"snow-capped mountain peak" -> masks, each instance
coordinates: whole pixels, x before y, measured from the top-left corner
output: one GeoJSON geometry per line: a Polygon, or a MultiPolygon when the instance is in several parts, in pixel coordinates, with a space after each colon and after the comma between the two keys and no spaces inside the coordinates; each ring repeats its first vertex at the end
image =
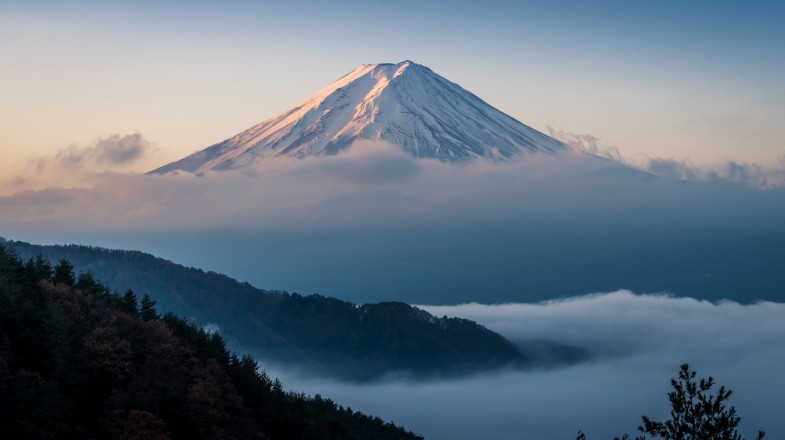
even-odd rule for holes
{"type": "Polygon", "coordinates": [[[497,110],[476,96],[421,65],[408,60],[395,64],[363,64],[325,88],[291,108],[224,141],[153,171],[158,174],[178,169],[199,173],[211,170],[220,170],[247,167],[271,157],[284,156],[303,158],[308,156],[337,154],[359,140],[381,140],[397,145],[418,158],[435,158],[447,161],[465,160],[480,157],[504,159],[526,152],[558,152],[566,149],[565,145],[497,110]]]}

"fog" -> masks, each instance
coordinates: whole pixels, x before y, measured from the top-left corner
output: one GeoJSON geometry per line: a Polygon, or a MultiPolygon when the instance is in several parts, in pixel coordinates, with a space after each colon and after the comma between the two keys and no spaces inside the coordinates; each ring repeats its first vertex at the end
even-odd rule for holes
{"type": "Polygon", "coordinates": [[[397,422],[430,439],[574,439],[580,428],[592,439],[609,439],[637,429],[643,414],[658,420],[666,420],[670,409],[666,395],[681,363],[689,363],[702,377],[711,376],[734,391],[729,403],[736,407],[742,419],[742,430],[749,439],[760,429],[767,432],[767,438],[785,438],[785,422],[780,415],[785,405],[785,378],[782,374],[785,355],[785,304],[765,302],[747,305],[730,302],[717,303],[658,295],[635,295],[626,290],[541,303],[489,305],[471,304],[423,308],[438,315],[455,315],[476,320],[514,340],[540,338],[586,347],[594,356],[591,361],[565,368],[527,371],[505,371],[457,380],[429,382],[410,382],[393,379],[373,385],[359,385],[301,377],[289,370],[269,370],[282,379],[287,388],[328,397],[344,405],[397,422]]]}
{"type": "MultiPolygon", "coordinates": [[[[414,158],[389,145],[365,142],[340,155],[299,160],[275,160],[243,173],[210,173],[200,177],[185,173],[152,176],[120,173],[91,174],[77,187],[24,191],[0,197],[0,236],[39,243],[78,243],[147,251],[183,264],[221,272],[260,287],[330,295],[359,302],[387,300],[427,303],[534,301],[622,288],[650,292],[664,291],[713,299],[730,298],[745,302],[761,299],[785,301],[785,227],[785,187],[759,188],[754,181],[739,181],[741,175],[689,181],[667,176],[661,177],[587,154],[572,152],[559,156],[530,154],[511,164],[479,160],[458,165],[414,158]]],[[[100,152],[97,146],[88,150],[94,157],[100,152]]]]}

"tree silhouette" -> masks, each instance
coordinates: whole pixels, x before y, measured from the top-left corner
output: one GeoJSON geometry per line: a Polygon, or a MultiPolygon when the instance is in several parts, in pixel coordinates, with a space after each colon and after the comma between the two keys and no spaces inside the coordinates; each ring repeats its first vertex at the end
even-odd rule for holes
{"type": "MultiPolygon", "coordinates": [[[[709,393],[715,384],[713,377],[696,380],[696,371],[690,369],[688,364],[683,364],[680,368],[678,379],[671,379],[672,391],[667,394],[671,405],[671,419],[664,422],[653,421],[647,416],[642,417],[643,425],[637,428],[642,434],[634,440],[646,440],[649,434],[653,439],[660,438],[667,440],[745,440],[736,430],[741,420],[733,406],[726,407],[726,403],[733,392],[721,385],[716,395],[709,393]]],[[[580,431],[576,440],[586,440],[586,435],[580,431]]],[[[630,435],[624,434],[620,439],[615,437],[615,440],[630,440],[630,435]]],[[[759,430],[757,440],[763,439],[765,433],[759,430]]]]}
{"type": "Polygon", "coordinates": [[[53,269],[50,262],[39,253],[36,257],[34,261],[36,278],[40,280],[43,279],[50,280],[54,274],[53,269]]]}
{"type": "Polygon", "coordinates": [[[129,287],[121,298],[121,302],[123,310],[132,315],[137,315],[139,312],[137,301],[137,295],[129,287]]]}
{"type": "Polygon", "coordinates": [[[72,263],[62,258],[55,267],[53,272],[52,281],[53,284],[64,284],[70,287],[73,287],[76,281],[73,271],[74,267],[72,263]]]}
{"type": "Polygon", "coordinates": [[[157,320],[159,317],[156,312],[155,307],[156,302],[145,292],[141,301],[141,305],[139,313],[142,318],[147,321],[157,320]]]}

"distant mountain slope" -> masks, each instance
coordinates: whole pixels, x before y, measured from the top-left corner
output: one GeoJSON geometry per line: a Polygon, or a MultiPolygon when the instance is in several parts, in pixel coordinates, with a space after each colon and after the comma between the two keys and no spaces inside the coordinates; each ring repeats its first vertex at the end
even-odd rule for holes
{"type": "Polygon", "coordinates": [[[206,332],[173,315],[160,318],[148,309],[138,310],[137,302],[113,294],[94,280],[81,277],[77,283],[65,264],[53,268],[42,259],[26,265],[0,245],[0,439],[227,439],[289,440],[380,439],[423,439],[416,435],[381,419],[350,410],[318,395],[311,397],[283,390],[282,384],[258,370],[256,361],[250,356],[239,357],[229,352],[221,336],[206,332]]]}
{"type": "Polygon", "coordinates": [[[462,374],[509,365],[526,365],[527,359],[510,341],[472,321],[455,318],[438,318],[404,303],[355,304],[318,295],[304,296],[277,291],[261,290],[219,274],[186,267],[137,251],[112,250],[83,246],[43,246],[8,240],[6,245],[26,259],[40,254],[53,261],[65,258],[73,263],[77,272],[90,272],[113,289],[131,288],[139,295],[147,293],[156,300],[160,311],[171,311],[192,319],[200,325],[214,324],[235,349],[254,352],[265,359],[283,362],[295,362],[304,369],[352,380],[369,380],[389,372],[402,372],[417,375],[443,375],[462,374]]]}
{"type": "Polygon", "coordinates": [[[309,156],[335,154],[359,140],[380,140],[394,144],[418,158],[434,158],[451,161],[480,157],[506,159],[524,152],[558,152],[567,149],[564,144],[524,124],[496,109],[465,89],[435,73],[427,67],[408,61],[395,64],[370,64],[362,65],[324,89],[289,109],[224,141],[150,172],[159,173],[178,170],[200,173],[210,170],[224,170],[249,166],[271,157],[286,156],[301,158],[309,156]]]}

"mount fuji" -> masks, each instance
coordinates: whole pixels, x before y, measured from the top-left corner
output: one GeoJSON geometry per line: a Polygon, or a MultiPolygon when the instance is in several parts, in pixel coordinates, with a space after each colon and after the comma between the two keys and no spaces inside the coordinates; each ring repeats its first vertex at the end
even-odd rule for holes
{"type": "Polygon", "coordinates": [[[226,140],[150,172],[154,174],[182,170],[199,174],[207,171],[243,168],[273,157],[303,157],[337,154],[359,140],[381,140],[395,145],[418,158],[432,158],[444,161],[463,161],[481,157],[503,160],[528,152],[553,154],[569,149],[566,145],[522,123],[491,106],[473,94],[422,65],[409,61],[396,64],[370,64],[362,65],[314,95],[285,111],[226,140]]]}

